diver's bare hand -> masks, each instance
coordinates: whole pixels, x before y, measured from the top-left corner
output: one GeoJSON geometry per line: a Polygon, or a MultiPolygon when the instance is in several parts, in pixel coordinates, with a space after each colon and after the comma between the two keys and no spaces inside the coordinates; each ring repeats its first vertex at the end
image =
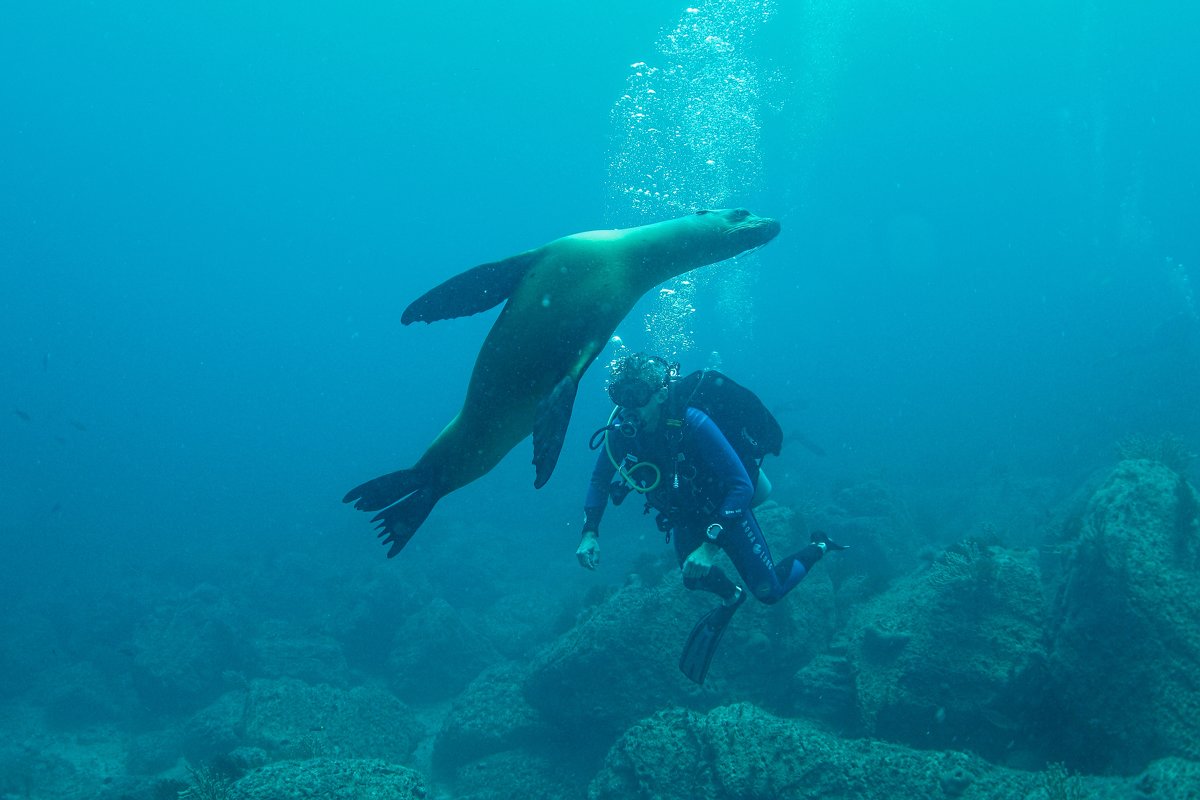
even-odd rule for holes
{"type": "Polygon", "coordinates": [[[576,553],[580,565],[589,570],[594,570],[598,567],[600,562],[599,543],[597,534],[590,531],[584,534],[576,553]]]}
{"type": "Polygon", "coordinates": [[[709,542],[705,542],[695,549],[685,560],[682,565],[683,577],[696,579],[701,578],[710,571],[720,550],[716,545],[709,542]]]}

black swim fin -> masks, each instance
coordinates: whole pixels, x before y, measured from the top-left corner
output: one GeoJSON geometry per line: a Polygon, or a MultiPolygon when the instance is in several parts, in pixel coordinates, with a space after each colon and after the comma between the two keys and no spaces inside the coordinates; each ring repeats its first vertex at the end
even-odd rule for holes
{"type": "Polygon", "coordinates": [[[379,523],[377,529],[384,545],[391,545],[386,557],[393,558],[400,552],[423,523],[440,497],[431,486],[427,471],[410,469],[395,472],[376,478],[350,490],[343,498],[343,503],[355,502],[355,508],[366,511],[384,509],[371,520],[379,523]]]}
{"type": "Polygon", "coordinates": [[[557,463],[566,435],[577,391],[577,383],[574,376],[568,375],[562,378],[547,397],[541,400],[536,409],[533,433],[535,476],[534,488],[541,488],[549,479],[557,463]]]}
{"type": "Polygon", "coordinates": [[[745,590],[739,589],[739,595],[733,603],[727,605],[723,603],[705,614],[694,627],[685,644],[679,663],[680,670],[691,680],[698,684],[703,684],[714,654],[729,622],[746,597],[745,590]]]}
{"type": "Polygon", "coordinates": [[[481,265],[453,277],[427,292],[408,306],[400,320],[406,325],[419,321],[429,322],[472,315],[490,309],[507,299],[524,276],[531,264],[540,258],[540,250],[533,250],[496,262],[481,265]]]}

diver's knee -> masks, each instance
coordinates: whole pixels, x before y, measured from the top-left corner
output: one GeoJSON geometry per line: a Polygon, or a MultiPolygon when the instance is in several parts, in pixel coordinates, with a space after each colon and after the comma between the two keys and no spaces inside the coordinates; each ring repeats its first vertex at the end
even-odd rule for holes
{"type": "Polygon", "coordinates": [[[761,602],[768,605],[772,605],[778,602],[784,596],[773,586],[769,584],[755,587],[752,587],[752,592],[757,599],[761,602]]]}

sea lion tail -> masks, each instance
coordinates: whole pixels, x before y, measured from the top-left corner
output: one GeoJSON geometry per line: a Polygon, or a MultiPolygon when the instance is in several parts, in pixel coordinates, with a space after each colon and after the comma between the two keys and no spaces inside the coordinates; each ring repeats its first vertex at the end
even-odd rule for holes
{"type": "Polygon", "coordinates": [[[388,558],[395,557],[404,547],[423,523],[440,497],[433,487],[427,470],[409,469],[395,472],[376,478],[350,490],[343,498],[343,502],[354,502],[357,509],[367,511],[383,510],[373,518],[371,522],[378,522],[378,534],[384,545],[389,545],[388,558]]]}

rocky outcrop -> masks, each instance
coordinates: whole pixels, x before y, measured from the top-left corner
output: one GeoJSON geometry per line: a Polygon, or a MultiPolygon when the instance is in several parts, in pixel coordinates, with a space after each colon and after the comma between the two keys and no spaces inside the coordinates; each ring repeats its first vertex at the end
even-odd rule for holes
{"type": "Polygon", "coordinates": [[[204,705],[230,686],[230,673],[247,668],[250,654],[238,614],[227,596],[213,586],[200,586],[187,597],[177,602],[162,606],[138,624],[134,634],[133,682],[142,704],[151,710],[170,712],[188,711],[204,705]]]}
{"type": "Polygon", "coordinates": [[[444,721],[434,743],[433,763],[440,773],[451,773],[460,766],[496,753],[533,745],[539,741],[553,738],[553,732],[524,698],[522,689],[528,669],[515,664],[507,663],[491,668],[480,675],[456,701],[444,721]]]}
{"type": "Polygon", "coordinates": [[[249,773],[234,784],[227,795],[232,800],[300,800],[311,798],[326,800],[359,800],[366,797],[375,800],[423,800],[430,793],[423,777],[411,769],[378,760],[349,760],[318,758],[309,760],[276,762],[249,773]]]}
{"type": "Polygon", "coordinates": [[[528,800],[533,797],[542,800],[578,800],[586,795],[586,780],[581,778],[574,764],[560,754],[517,750],[492,755],[459,769],[454,784],[453,800],[528,800]]]}
{"type": "Polygon", "coordinates": [[[343,687],[349,685],[351,681],[349,668],[340,643],[330,636],[317,634],[300,635],[283,625],[265,625],[253,641],[254,659],[259,676],[270,678],[292,678],[311,683],[323,683],[343,687]]]}
{"type": "Polygon", "coordinates": [[[380,758],[394,763],[408,760],[425,733],[425,728],[400,700],[378,688],[360,687],[344,690],[324,685],[311,686],[295,680],[254,680],[246,690],[228,693],[188,722],[183,751],[196,763],[223,756],[240,747],[260,748],[272,759],[289,759],[335,756],[341,758],[380,758]]]}
{"type": "Polygon", "coordinates": [[[1067,568],[1053,609],[1051,667],[1059,711],[1072,723],[1063,727],[1060,744],[1068,758],[1090,768],[1137,772],[1150,760],[1169,754],[1200,759],[1200,576],[1200,507],[1195,492],[1180,475],[1158,462],[1145,459],[1120,462],[1091,500],[1078,528],[1078,538],[1068,544],[1067,568]]]}
{"type": "Polygon", "coordinates": [[[436,598],[418,612],[404,618],[396,632],[388,662],[389,684],[399,697],[413,703],[425,703],[449,698],[461,691],[485,668],[502,659],[488,640],[469,624],[456,609],[440,598],[436,598]]]}
{"type": "Polygon", "coordinates": [[[967,540],[939,555],[928,569],[895,583],[889,591],[867,603],[854,614],[848,628],[847,656],[853,668],[862,733],[917,747],[958,747],[1001,758],[1016,740],[1037,706],[1027,689],[1044,681],[1044,607],[1036,554],[1029,551],[1012,551],[967,540]]]}
{"type": "Polygon", "coordinates": [[[790,679],[795,670],[827,647],[833,631],[832,586],[820,567],[784,602],[768,607],[751,600],[739,610],[721,644],[703,688],[688,681],[677,668],[681,648],[695,621],[717,602],[712,596],[689,592],[672,579],[654,587],[630,586],[623,588],[547,648],[534,661],[524,692],[530,703],[550,723],[575,730],[580,719],[588,720],[585,736],[605,744],[634,721],[669,705],[710,708],[732,693],[770,707],[789,704],[790,679]]]}
{"type": "Polygon", "coordinates": [[[629,729],[610,751],[604,768],[593,781],[588,792],[591,800],[630,799],[683,800],[700,797],[712,800],[787,800],[824,797],[882,798],[909,797],[1022,797],[1033,782],[1029,776],[997,770],[978,758],[958,753],[921,752],[869,740],[846,740],[822,733],[804,722],[776,718],[749,705],[740,704],[716,709],[703,716],[677,709],[665,711],[629,729]],[[1009,794],[982,795],[970,790],[984,777],[998,789],[1004,784],[1009,794]]]}
{"type": "Polygon", "coordinates": [[[605,765],[589,786],[589,800],[815,800],[819,798],[853,798],[857,800],[892,800],[899,797],[975,800],[1082,798],[1093,800],[1124,800],[1134,797],[1180,800],[1196,797],[1200,787],[1200,764],[1176,759],[1155,763],[1141,775],[1131,779],[1082,777],[1056,766],[1041,772],[1027,772],[995,766],[976,756],[954,751],[921,751],[867,739],[843,739],[821,731],[804,722],[777,718],[750,706],[742,704],[715,709],[704,716],[678,708],[664,711],[631,727],[609,751],[605,765]]]}
{"type": "Polygon", "coordinates": [[[890,487],[877,479],[852,483],[848,482],[834,488],[829,502],[813,515],[812,524],[828,533],[833,540],[850,545],[853,549],[842,557],[827,560],[826,567],[838,591],[839,609],[846,609],[882,591],[895,578],[912,570],[917,564],[917,542],[916,527],[903,501],[890,487]]]}

